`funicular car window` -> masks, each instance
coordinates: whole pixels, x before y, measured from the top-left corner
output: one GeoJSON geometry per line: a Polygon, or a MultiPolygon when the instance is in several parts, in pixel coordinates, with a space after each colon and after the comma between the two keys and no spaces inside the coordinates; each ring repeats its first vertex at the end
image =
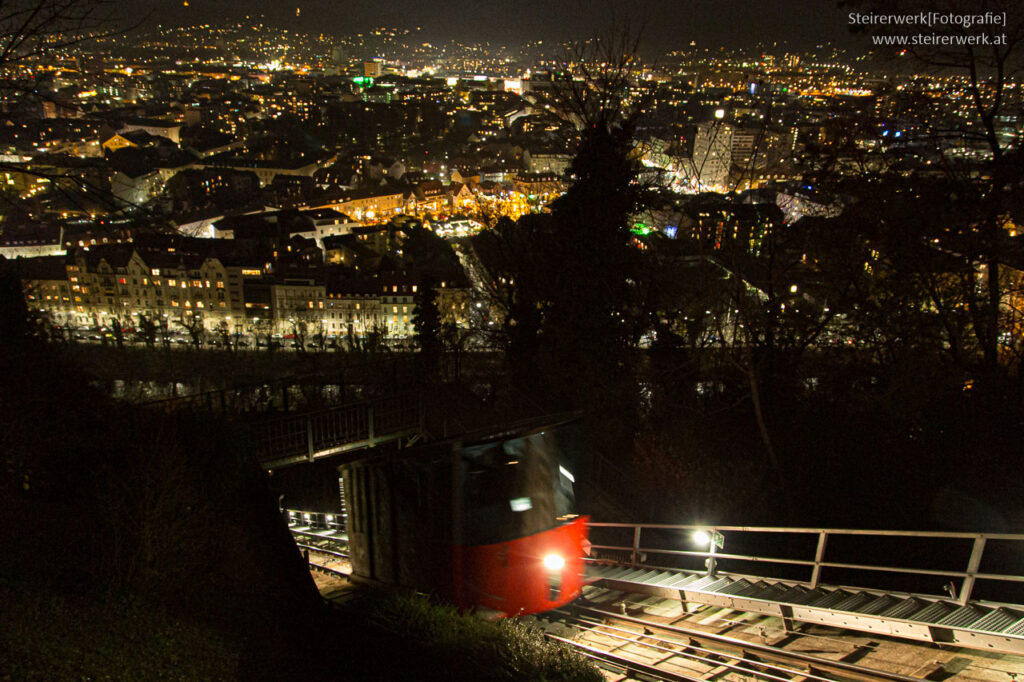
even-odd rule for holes
{"type": "Polygon", "coordinates": [[[464,488],[465,512],[464,527],[467,544],[491,544],[529,535],[552,528],[556,514],[552,498],[554,481],[551,455],[542,436],[533,435],[475,447],[468,447],[463,450],[465,469],[464,488]]]}

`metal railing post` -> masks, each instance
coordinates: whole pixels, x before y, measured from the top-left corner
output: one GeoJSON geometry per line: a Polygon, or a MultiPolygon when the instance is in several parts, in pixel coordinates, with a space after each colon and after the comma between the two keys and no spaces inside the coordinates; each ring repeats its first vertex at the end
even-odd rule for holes
{"type": "Polygon", "coordinates": [[[372,404],[368,404],[367,409],[368,441],[372,447],[374,443],[375,436],[374,417],[374,410],[372,404]]]}
{"type": "Polygon", "coordinates": [[[637,525],[634,529],[634,534],[632,550],[632,558],[631,563],[633,568],[637,568],[638,563],[640,542],[641,526],[637,525]]]}
{"type": "Polygon", "coordinates": [[[966,571],[967,575],[964,579],[958,599],[959,605],[965,605],[970,599],[976,580],[976,575],[980,567],[982,557],[986,541],[985,536],[981,535],[975,538],[966,571]]]}
{"type": "Polygon", "coordinates": [[[818,540],[810,583],[810,589],[814,589],[819,585],[821,570],[821,564],[823,560],[827,542],[827,532],[821,530],[818,540]]]}
{"type": "Polygon", "coordinates": [[[309,463],[314,461],[314,445],[313,434],[312,415],[307,415],[306,422],[308,459],[309,463]]]}

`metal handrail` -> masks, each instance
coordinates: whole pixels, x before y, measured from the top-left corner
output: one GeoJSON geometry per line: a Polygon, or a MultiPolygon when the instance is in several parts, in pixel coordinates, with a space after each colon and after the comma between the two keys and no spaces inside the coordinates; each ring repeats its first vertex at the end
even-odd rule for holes
{"type": "Polygon", "coordinates": [[[979,533],[948,531],[897,531],[852,529],[727,526],[590,522],[590,528],[623,528],[633,530],[633,541],[631,546],[593,544],[592,548],[628,552],[633,567],[641,566],[640,557],[646,554],[657,554],[675,556],[703,557],[709,560],[728,560],[805,567],[812,568],[809,580],[785,581],[805,585],[812,589],[819,586],[822,568],[957,578],[964,580],[955,599],[961,606],[969,602],[977,580],[985,580],[1024,583],[1024,576],[981,572],[980,568],[986,544],[988,540],[1024,542],[1024,534],[1006,533],[979,533]],[[973,543],[965,570],[928,569],[828,561],[825,557],[829,536],[900,537],[968,540],[973,543]],[[707,551],[680,550],[644,546],[640,543],[643,529],[697,532],[768,533],[818,535],[813,559],[774,557],[720,553],[711,545],[707,551]]]}
{"type": "Polygon", "coordinates": [[[316,457],[358,447],[371,447],[382,442],[406,436],[409,432],[422,432],[424,417],[422,395],[412,392],[377,397],[307,412],[289,414],[260,424],[261,463],[304,460],[312,461],[316,457]]]}
{"type": "MultiPolygon", "coordinates": [[[[858,570],[872,570],[920,575],[932,575],[944,577],[958,577],[965,578],[973,575],[976,579],[1003,580],[1013,582],[1024,582],[1024,576],[1003,574],[973,573],[936,569],[908,568],[831,562],[767,557],[760,557],[749,555],[727,554],[717,552],[712,555],[717,559],[731,559],[752,562],[774,563],[791,565],[858,570]]],[[[640,547],[638,552],[643,553],[706,557],[711,556],[711,552],[703,552],[640,547]]],[[[621,550],[626,548],[615,546],[592,544],[593,549],[621,550]]]]}
{"type": "Polygon", "coordinates": [[[660,529],[671,530],[748,532],[755,533],[778,533],[809,534],[850,535],[908,537],[922,537],[972,539],[982,537],[992,540],[1024,541],[1024,533],[998,533],[951,531],[874,530],[803,527],[776,527],[713,525],[692,525],[633,523],[591,522],[587,525],[594,527],[611,527],[660,529]]]}

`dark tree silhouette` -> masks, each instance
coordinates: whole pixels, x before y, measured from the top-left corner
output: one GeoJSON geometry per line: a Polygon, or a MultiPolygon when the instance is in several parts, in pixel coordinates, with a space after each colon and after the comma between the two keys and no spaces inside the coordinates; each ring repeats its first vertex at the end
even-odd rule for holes
{"type": "Polygon", "coordinates": [[[416,308],[413,318],[413,324],[415,332],[415,341],[419,349],[423,370],[426,376],[431,376],[436,372],[442,348],[441,337],[441,320],[437,300],[437,292],[435,288],[435,282],[429,275],[425,275],[420,278],[414,300],[416,308]]]}
{"type": "Polygon", "coordinates": [[[146,346],[151,349],[155,348],[158,332],[158,326],[151,316],[140,314],[136,331],[137,336],[141,339],[146,346]]]}
{"type": "MultiPolygon", "coordinates": [[[[916,67],[965,76],[972,117],[962,120],[937,119],[913,142],[932,145],[959,197],[970,197],[970,225],[956,236],[945,240],[945,248],[953,250],[973,266],[974,276],[968,286],[976,293],[964,297],[963,306],[970,314],[970,332],[975,338],[981,362],[979,373],[982,386],[1000,392],[1005,379],[1005,366],[1001,366],[1002,339],[1015,338],[1005,333],[1012,320],[1007,302],[1006,279],[1002,272],[1007,245],[1006,228],[1015,209],[1024,176],[1024,162],[1019,135],[1009,139],[998,129],[1001,117],[1021,115],[1021,102],[1009,86],[1024,65],[1024,5],[1014,0],[989,0],[977,9],[1006,17],[1006,25],[966,27],[954,23],[938,25],[928,30],[951,39],[949,45],[927,46],[884,45],[877,49],[910,58],[916,67]],[[980,171],[976,163],[952,158],[945,152],[952,141],[966,147],[982,141],[991,156],[980,171]],[[973,44],[970,39],[982,33],[988,34],[990,44],[973,44]]],[[[839,5],[859,11],[911,14],[920,12],[963,13],[963,4],[947,0],[842,0],[839,5]]],[[[898,37],[901,31],[893,26],[875,25],[854,27],[877,38],[898,37]]],[[[1013,347],[1010,356],[1020,355],[1013,347]]]]}
{"type": "Polygon", "coordinates": [[[179,322],[183,328],[187,331],[191,342],[195,349],[200,349],[205,338],[205,330],[203,318],[200,313],[186,312],[181,315],[179,322]]]}

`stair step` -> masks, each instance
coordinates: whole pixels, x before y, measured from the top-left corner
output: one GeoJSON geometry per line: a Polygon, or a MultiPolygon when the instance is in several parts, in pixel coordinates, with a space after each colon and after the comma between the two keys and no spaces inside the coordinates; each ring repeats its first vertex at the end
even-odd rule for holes
{"type": "Polygon", "coordinates": [[[758,580],[740,591],[736,592],[736,596],[761,599],[776,599],[777,593],[773,591],[773,586],[758,580]]]}
{"type": "Polygon", "coordinates": [[[784,590],[782,594],[778,597],[778,601],[787,603],[791,603],[795,604],[800,602],[796,601],[803,597],[808,591],[807,589],[801,586],[797,585],[784,590]]]}
{"type": "Polygon", "coordinates": [[[981,620],[984,616],[988,615],[989,610],[980,608],[972,605],[966,605],[956,609],[939,621],[937,624],[953,627],[967,628],[972,626],[972,624],[981,620]]]}
{"type": "Polygon", "coordinates": [[[935,602],[927,606],[914,615],[910,619],[922,622],[936,624],[951,613],[954,609],[954,607],[945,602],[935,602]]]}
{"type": "Polygon", "coordinates": [[[897,599],[888,595],[882,595],[867,603],[860,607],[858,611],[865,614],[873,615],[877,615],[891,608],[898,603],[897,599]]]}
{"type": "Polygon", "coordinates": [[[910,619],[912,615],[920,611],[926,607],[927,603],[917,598],[908,598],[900,601],[894,605],[881,612],[882,617],[889,618],[910,619]]]}
{"type": "Polygon", "coordinates": [[[796,595],[794,599],[790,600],[793,603],[799,605],[809,605],[814,602],[827,596],[831,592],[816,587],[815,589],[806,591],[802,594],[796,595]]]}
{"type": "Polygon", "coordinates": [[[1004,634],[1020,636],[1024,636],[1024,616],[1021,619],[1017,621],[1012,625],[1003,631],[1004,634]]]}
{"type": "Polygon", "coordinates": [[[704,575],[689,585],[688,588],[694,590],[706,590],[708,586],[718,581],[717,577],[704,575]]]}
{"type": "Polygon", "coordinates": [[[774,601],[783,601],[782,597],[791,589],[784,585],[775,584],[773,585],[766,585],[760,594],[754,594],[744,595],[755,598],[774,601]]]}
{"type": "Polygon", "coordinates": [[[662,585],[675,574],[667,571],[659,571],[652,575],[636,581],[643,584],[656,585],[662,585]]]}
{"type": "Polygon", "coordinates": [[[984,616],[972,625],[972,629],[990,632],[1001,632],[1010,627],[1021,618],[1021,614],[1004,608],[997,608],[984,616]]]}
{"type": "Polygon", "coordinates": [[[860,611],[861,607],[871,602],[875,601],[875,596],[867,593],[855,593],[848,598],[836,604],[834,607],[836,611],[856,612],[860,611]]]}
{"type": "Polygon", "coordinates": [[[745,579],[741,579],[736,581],[735,581],[719,590],[717,591],[721,594],[734,595],[751,587],[752,583],[745,579]]]}
{"type": "Polygon", "coordinates": [[[608,579],[616,579],[632,571],[633,569],[626,567],[601,567],[599,574],[608,579]]]}
{"type": "Polygon", "coordinates": [[[847,600],[851,595],[851,593],[841,590],[836,590],[833,592],[825,596],[815,600],[807,605],[817,608],[826,608],[830,609],[835,608],[837,604],[847,600]]]}
{"type": "Polygon", "coordinates": [[[723,577],[716,580],[702,589],[705,591],[719,593],[722,588],[726,587],[733,583],[732,579],[723,577]]]}

